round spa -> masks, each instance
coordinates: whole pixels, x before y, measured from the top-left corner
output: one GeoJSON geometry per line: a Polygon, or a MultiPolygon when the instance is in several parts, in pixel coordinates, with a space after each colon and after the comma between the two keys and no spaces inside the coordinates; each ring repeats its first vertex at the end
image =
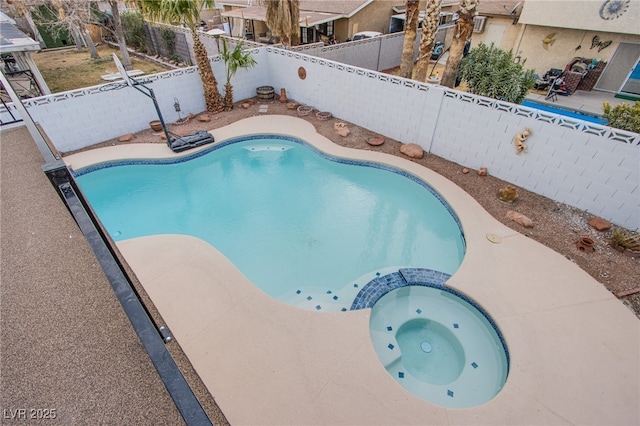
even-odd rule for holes
{"type": "Polygon", "coordinates": [[[441,406],[457,408],[471,407],[490,401],[502,388],[508,375],[508,353],[504,342],[495,324],[473,301],[445,287],[407,286],[389,292],[380,298],[373,306],[370,319],[370,334],[375,351],[386,369],[404,388],[423,399],[441,406]]]}

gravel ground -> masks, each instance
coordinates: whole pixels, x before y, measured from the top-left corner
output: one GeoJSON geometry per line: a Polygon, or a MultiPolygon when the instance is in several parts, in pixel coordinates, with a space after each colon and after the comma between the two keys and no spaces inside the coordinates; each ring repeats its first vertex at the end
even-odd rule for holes
{"type": "MultiPolygon", "coordinates": [[[[423,159],[412,160],[433,170],[454,182],[470,194],[495,218],[509,227],[545,245],[574,262],[614,294],[636,289],[637,293],[620,297],[621,302],[628,306],[640,319],[640,256],[633,257],[619,252],[609,245],[612,230],[600,233],[587,224],[594,216],[588,213],[525,190],[518,187],[519,199],[515,205],[508,205],[498,200],[496,193],[508,183],[491,176],[491,169],[488,176],[479,176],[473,169],[468,173],[463,173],[464,166],[453,163],[433,155],[425,155],[423,159]],[[534,221],[534,228],[525,228],[504,217],[507,210],[514,210],[527,216],[534,221]],[[582,237],[588,237],[594,240],[595,251],[589,253],[578,250],[575,243],[582,237]]],[[[338,119],[334,118],[324,121],[317,120],[315,111],[311,114],[302,118],[312,123],[318,132],[339,145],[359,149],[378,151],[402,156],[399,142],[385,137],[385,144],[375,147],[369,146],[366,141],[375,134],[368,130],[346,122],[352,132],[344,138],[334,133],[333,126],[338,119]]],[[[202,129],[209,130],[224,126],[235,121],[260,114],[257,101],[253,98],[254,104],[248,108],[244,108],[238,102],[233,110],[213,115],[201,114],[179,124],[169,124],[169,131],[181,135],[202,129]],[[201,116],[208,116],[211,120],[207,122],[200,121],[201,116]]],[[[100,146],[128,143],[164,143],[160,135],[149,129],[136,134],[131,142],[120,142],[116,139],[104,142],[100,146]]],[[[288,110],[285,104],[277,102],[261,102],[269,106],[267,113],[299,116],[295,110],[288,110]]]]}

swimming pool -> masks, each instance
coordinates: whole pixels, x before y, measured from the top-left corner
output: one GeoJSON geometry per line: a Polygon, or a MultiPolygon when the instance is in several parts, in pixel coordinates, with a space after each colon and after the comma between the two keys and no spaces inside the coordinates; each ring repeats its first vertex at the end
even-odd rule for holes
{"type": "Polygon", "coordinates": [[[464,235],[456,215],[443,198],[426,183],[403,171],[377,163],[341,159],[326,155],[295,138],[268,135],[230,139],[193,155],[167,160],[129,160],[99,164],[75,172],[78,184],[112,238],[116,241],[157,234],[186,234],[202,239],[218,249],[257,286],[269,295],[292,305],[314,310],[333,311],[350,309],[359,288],[386,268],[421,267],[452,275],[461,264],[465,251],[464,235]]]}
{"type": "Polygon", "coordinates": [[[598,124],[607,125],[608,121],[603,117],[590,114],[580,111],[572,110],[558,107],[544,103],[541,103],[530,100],[524,100],[521,105],[549,112],[594,123],[598,124]]]}

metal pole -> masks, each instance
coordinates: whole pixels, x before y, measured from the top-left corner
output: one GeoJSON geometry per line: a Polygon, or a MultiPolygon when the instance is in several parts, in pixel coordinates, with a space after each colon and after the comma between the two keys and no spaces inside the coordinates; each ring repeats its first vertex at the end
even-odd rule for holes
{"type": "Polygon", "coordinates": [[[162,115],[154,93],[153,89],[147,87],[140,83],[132,85],[135,89],[152,99],[153,103],[164,133],[166,138],[167,145],[171,148],[171,138],[167,129],[162,115]],[[148,93],[139,88],[138,86],[141,86],[148,91],[148,93]]]}
{"type": "Polygon", "coordinates": [[[21,116],[31,136],[34,140],[42,156],[47,164],[54,163],[59,160],[52,152],[27,110],[2,71],[0,71],[0,81],[12,100],[13,104],[16,108],[21,116]]]}

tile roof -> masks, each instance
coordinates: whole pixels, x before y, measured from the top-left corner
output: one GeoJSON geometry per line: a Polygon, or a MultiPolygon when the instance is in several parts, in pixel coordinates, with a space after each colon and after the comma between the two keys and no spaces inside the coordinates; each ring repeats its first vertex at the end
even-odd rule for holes
{"type": "MultiPolygon", "coordinates": [[[[375,0],[300,0],[299,7],[302,10],[322,12],[344,15],[349,15],[375,0]]],[[[220,0],[216,2],[218,5],[241,6],[259,6],[259,3],[254,0],[220,0]]],[[[404,3],[403,0],[397,0],[398,5],[404,3]]]]}

